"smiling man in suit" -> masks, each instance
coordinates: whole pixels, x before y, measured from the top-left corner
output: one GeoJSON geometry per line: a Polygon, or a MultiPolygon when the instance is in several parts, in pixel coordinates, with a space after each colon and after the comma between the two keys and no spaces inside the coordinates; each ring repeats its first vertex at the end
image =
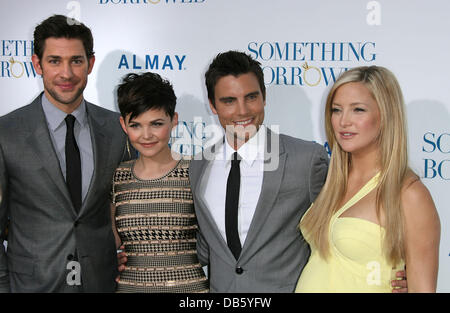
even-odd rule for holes
{"type": "Polygon", "coordinates": [[[0,206],[0,234],[4,233],[5,227],[9,219],[8,246],[7,251],[0,246],[0,291],[25,292],[114,292],[117,267],[116,251],[111,225],[109,194],[113,171],[126,154],[124,147],[126,142],[125,135],[121,129],[118,114],[96,106],[84,100],[83,93],[95,61],[91,31],[85,25],[61,15],[54,15],[37,26],[34,33],[34,53],[32,61],[37,73],[42,75],[44,90],[33,102],[0,118],[0,192],[2,199],[0,206]]]}
{"type": "Polygon", "coordinates": [[[293,292],[298,278],[309,256],[310,250],[297,227],[301,217],[318,194],[325,180],[328,163],[328,158],[324,148],[318,144],[275,133],[263,125],[266,94],[262,69],[259,63],[246,54],[234,50],[220,54],[213,60],[205,75],[210,108],[226,132],[224,138],[191,161],[190,177],[199,227],[198,252],[200,261],[209,267],[210,288],[211,292],[293,292]]]}

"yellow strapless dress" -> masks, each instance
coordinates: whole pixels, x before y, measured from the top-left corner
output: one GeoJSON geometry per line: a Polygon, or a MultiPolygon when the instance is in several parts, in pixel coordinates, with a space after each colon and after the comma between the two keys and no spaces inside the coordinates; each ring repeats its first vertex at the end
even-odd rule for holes
{"type": "MultiPolygon", "coordinates": [[[[404,268],[404,263],[400,264],[394,269],[382,253],[382,242],[385,229],[379,225],[363,219],[348,217],[339,217],[344,211],[351,207],[376,187],[379,174],[377,174],[342,207],[333,216],[330,222],[329,236],[330,240],[330,255],[327,261],[323,259],[315,247],[311,244],[311,254],[308,262],[304,268],[298,281],[295,292],[301,293],[316,292],[353,292],[357,293],[370,292],[392,292],[391,280],[395,279],[395,273],[404,268]]],[[[307,234],[303,233],[305,238],[309,243],[307,234]]]]}

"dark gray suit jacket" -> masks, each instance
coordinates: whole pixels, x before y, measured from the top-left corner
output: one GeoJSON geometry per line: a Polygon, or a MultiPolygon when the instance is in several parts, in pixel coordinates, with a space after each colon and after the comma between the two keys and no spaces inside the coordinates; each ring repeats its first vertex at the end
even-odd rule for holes
{"type": "MultiPolygon", "coordinates": [[[[278,165],[274,171],[264,171],[261,192],[245,243],[240,256],[237,262],[219,231],[216,224],[204,202],[199,190],[203,176],[210,162],[203,157],[199,160],[198,156],[191,161],[190,172],[191,187],[193,192],[195,209],[199,225],[198,248],[199,259],[204,264],[208,264],[210,287],[211,292],[293,292],[301,272],[308,259],[310,251],[297,226],[302,216],[318,194],[325,180],[328,166],[328,157],[323,146],[284,135],[276,135],[268,129],[266,144],[271,148],[265,150],[277,153],[271,157],[278,157],[278,165]]],[[[212,150],[205,150],[206,154],[213,154],[212,150]]]]}
{"type": "Polygon", "coordinates": [[[118,114],[86,102],[87,114],[90,127],[94,158],[94,171],[88,193],[78,215],[73,207],[50,136],[41,103],[41,94],[31,104],[16,110],[0,118],[0,191],[2,195],[2,201],[0,205],[0,234],[3,234],[9,218],[8,248],[7,252],[0,245],[0,291],[25,292],[58,292],[67,291],[66,278],[71,270],[66,268],[76,251],[81,268],[82,285],[81,290],[87,292],[113,292],[115,288],[115,278],[117,271],[116,248],[111,226],[110,207],[110,194],[113,171],[124,157],[126,137],[120,126],[118,114]]]}

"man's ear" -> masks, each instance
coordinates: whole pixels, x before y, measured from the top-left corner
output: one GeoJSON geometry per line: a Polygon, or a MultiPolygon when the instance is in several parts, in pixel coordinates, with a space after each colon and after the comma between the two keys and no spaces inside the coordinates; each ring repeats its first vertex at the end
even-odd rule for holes
{"type": "Polygon", "coordinates": [[[95,61],[95,56],[91,56],[88,60],[88,73],[89,75],[92,71],[95,61]]]}
{"type": "Polygon", "coordinates": [[[42,70],[39,57],[35,54],[33,54],[32,57],[32,63],[36,73],[39,75],[42,75],[42,70]]]}
{"type": "Polygon", "coordinates": [[[213,104],[211,100],[209,100],[209,105],[213,114],[217,115],[218,114],[214,104],[213,104]]]}

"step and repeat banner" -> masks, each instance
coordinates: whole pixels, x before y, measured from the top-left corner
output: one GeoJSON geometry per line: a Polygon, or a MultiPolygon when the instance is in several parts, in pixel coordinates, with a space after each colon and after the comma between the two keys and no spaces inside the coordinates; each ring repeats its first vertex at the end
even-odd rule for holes
{"type": "Polygon", "coordinates": [[[96,61],[85,92],[86,99],[103,107],[117,111],[116,86],[124,75],[131,72],[153,71],[172,81],[178,99],[177,108],[180,118],[179,124],[172,134],[172,148],[184,154],[196,154],[217,135],[218,121],[209,109],[204,80],[204,73],[212,59],[217,53],[233,49],[246,52],[262,63],[267,91],[265,124],[289,135],[318,142],[327,147],[323,124],[324,104],[328,90],[340,73],[352,67],[366,65],[379,65],[387,67],[397,76],[405,96],[408,118],[410,163],[431,192],[440,216],[442,231],[441,237],[438,291],[450,293],[450,81],[448,77],[450,72],[450,2],[443,0],[422,1],[394,0],[367,1],[363,0],[336,1],[332,0],[307,1],[299,0],[84,0],[76,1],[54,0],[0,0],[0,116],[31,102],[43,89],[42,80],[35,72],[31,63],[34,27],[51,14],[64,14],[80,20],[93,31],[96,61]]]}

